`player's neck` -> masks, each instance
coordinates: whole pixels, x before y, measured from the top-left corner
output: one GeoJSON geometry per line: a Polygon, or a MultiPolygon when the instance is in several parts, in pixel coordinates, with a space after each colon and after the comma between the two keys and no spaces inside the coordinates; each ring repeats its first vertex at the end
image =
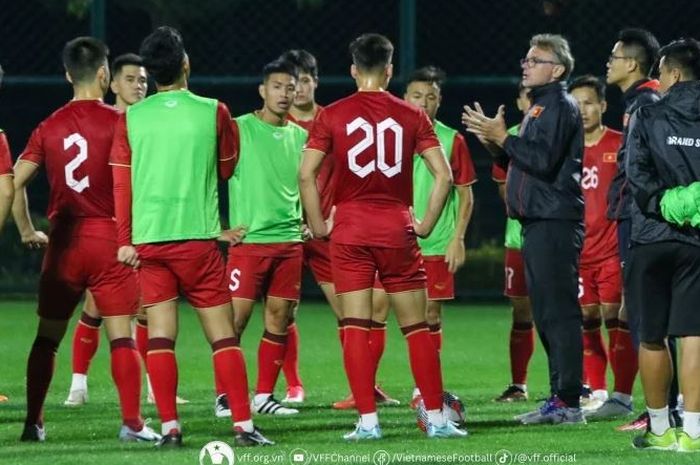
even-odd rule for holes
{"type": "Polygon", "coordinates": [[[129,106],[129,104],[121,98],[117,96],[114,106],[118,109],[124,112],[126,111],[129,106]]]}
{"type": "Polygon", "coordinates": [[[594,129],[590,131],[585,131],[584,136],[585,146],[588,147],[594,146],[598,144],[602,138],[605,132],[606,128],[604,125],[600,124],[594,129]]]}
{"type": "Polygon", "coordinates": [[[623,93],[627,91],[633,84],[645,78],[644,77],[644,76],[640,74],[634,73],[636,74],[631,74],[625,78],[621,83],[620,81],[619,87],[623,93]]]}
{"type": "Polygon", "coordinates": [[[380,92],[385,91],[388,83],[385,75],[359,75],[355,78],[357,86],[359,92],[380,92]]]}
{"type": "Polygon", "coordinates": [[[308,106],[304,107],[294,106],[291,107],[290,112],[291,116],[295,119],[301,121],[310,121],[314,119],[316,114],[318,110],[318,106],[314,101],[308,106]]]}
{"type": "Polygon", "coordinates": [[[188,89],[188,83],[187,78],[183,75],[181,78],[171,84],[167,85],[161,85],[156,83],[157,92],[161,93],[162,92],[186,90],[188,89]]]}
{"type": "Polygon", "coordinates": [[[275,126],[282,126],[286,125],[286,120],[287,114],[277,114],[269,110],[265,106],[260,110],[255,111],[255,115],[262,121],[268,124],[275,126]]]}
{"type": "Polygon", "coordinates": [[[96,100],[102,100],[104,96],[104,93],[101,88],[97,85],[88,85],[84,86],[74,86],[74,90],[73,101],[96,100]]]}

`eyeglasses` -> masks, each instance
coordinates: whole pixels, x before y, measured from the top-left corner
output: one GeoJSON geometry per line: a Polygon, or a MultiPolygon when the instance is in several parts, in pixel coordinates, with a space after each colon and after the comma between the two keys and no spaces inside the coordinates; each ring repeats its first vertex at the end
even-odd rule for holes
{"type": "Polygon", "coordinates": [[[619,56],[612,54],[608,57],[607,61],[608,63],[612,63],[614,60],[623,59],[634,59],[631,57],[623,56],[619,56]]]}
{"type": "Polygon", "coordinates": [[[534,67],[539,64],[544,64],[561,65],[561,63],[554,61],[548,60],[544,60],[537,58],[531,57],[529,58],[524,58],[520,60],[521,66],[525,67],[530,68],[534,67]]]}

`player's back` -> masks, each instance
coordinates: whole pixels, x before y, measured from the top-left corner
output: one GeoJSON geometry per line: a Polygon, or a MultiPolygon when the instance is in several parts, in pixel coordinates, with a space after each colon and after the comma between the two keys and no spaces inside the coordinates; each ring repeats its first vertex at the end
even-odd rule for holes
{"type": "Polygon", "coordinates": [[[408,239],[414,236],[408,209],[412,204],[413,155],[439,145],[431,124],[426,114],[421,110],[385,92],[358,92],[325,108],[314,126],[308,148],[322,150],[335,158],[334,200],[337,207],[336,224],[333,240],[341,243],[390,247],[403,247],[408,239]],[[370,235],[367,230],[371,225],[373,230],[370,235]]]}
{"type": "Polygon", "coordinates": [[[45,164],[50,190],[48,216],[52,223],[63,222],[86,218],[105,218],[112,219],[114,215],[113,185],[111,168],[108,164],[115,124],[119,116],[118,110],[98,100],[80,100],[69,102],[51,115],[37,127],[20,159],[37,164],[45,164]]]}

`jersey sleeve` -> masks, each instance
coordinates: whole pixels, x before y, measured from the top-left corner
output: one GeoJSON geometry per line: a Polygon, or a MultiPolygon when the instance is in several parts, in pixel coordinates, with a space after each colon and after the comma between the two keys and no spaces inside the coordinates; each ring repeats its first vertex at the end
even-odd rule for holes
{"type": "Polygon", "coordinates": [[[328,112],[321,108],[309,132],[307,141],[304,149],[315,150],[327,154],[332,152],[332,133],[328,112]]]}
{"type": "Polygon", "coordinates": [[[113,140],[110,155],[110,165],[130,167],[131,165],[131,150],[127,133],[126,118],[126,114],[121,114],[115,126],[113,140]]]}
{"type": "Polygon", "coordinates": [[[230,178],[235,168],[238,158],[239,148],[238,127],[234,120],[232,120],[230,113],[225,103],[219,102],[217,108],[217,131],[218,153],[218,167],[220,179],[225,180],[230,178]]]}
{"type": "Polygon", "coordinates": [[[475,183],[477,180],[475,171],[470,152],[464,138],[461,134],[457,133],[454,138],[450,160],[450,164],[453,176],[454,185],[459,186],[469,185],[475,183]]]}
{"type": "Polygon", "coordinates": [[[43,146],[42,125],[39,125],[32,133],[26,147],[18,159],[19,160],[30,162],[38,165],[42,165],[45,159],[45,154],[43,146]]]}
{"type": "Polygon", "coordinates": [[[4,132],[0,130],[0,176],[9,175],[13,174],[12,164],[12,160],[8,141],[6,136],[4,132]]]}
{"type": "Polygon", "coordinates": [[[491,174],[493,180],[498,183],[505,183],[507,176],[507,170],[503,167],[496,163],[492,163],[491,174]]]}
{"type": "Polygon", "coordinates": [[[426,150],[440,146],[440,143],[435,133],[432,123],[425,112],[421,110],[416,134],[416,143],[415,152],[422,155],[426,150]]]}

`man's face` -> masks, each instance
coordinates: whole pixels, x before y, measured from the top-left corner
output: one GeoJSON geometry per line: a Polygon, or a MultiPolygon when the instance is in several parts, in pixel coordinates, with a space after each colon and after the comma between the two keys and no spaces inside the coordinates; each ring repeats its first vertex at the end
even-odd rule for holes
{"type": "Polygon", "coordinates": [[[318,81],[311,74],[302,72],[299,75],[299,79],[296,88],[296,95],[294,99],[294,106],[304,108],[313,106],[315,102],[315,91],[318,85],[318,81]]]}
{"type": "Polygon", "coordinates": [[[605,101],[599,100],[596,91],[591,87],[586,86],[575,88],[571,93],[577,103],[582,116],[584,131],[589,132],[599,128],[602,120],[602,116],[605,110],[605,101]]]}
{"type": "Polygon", "coordinates": [[[659,92],[662,94],[666,94],[672,86],[677,83],[680,77],[680,72],[676,69],[671,68],[667,65],[666,61],[666,57],[662,57],[659,64],[659,76],[658,78],[660,86],[659,87],[659,92]]]}
{"type": "Polygon", "coordinates": [[[260,87],[260,94],[264,101],[264,105],[266,109],[277,115],[285,115],[288,113],[296,95],[296,87],[297,83],[295,78],[289,74],[285,73],[271,73],[266,80],[260,87]]]}
{"type": "Polygon", "coordinates": [[[618,41],[615,44],[608,59],[606,66],[607,68],[606,81],[608,85],[616,85],[623,81],[630,73],[629,65],[633,62],[633,58],[628,57],[625,53],[624,44],[618,41]]]}
{"type": "Polygon", "coordinates": [[[439,86],[435,83],[420,81],[413,81],[408,86],[404,96],[404,100],[414,105],[424,109],[431,121],[435,119],[441,100],[441,94],[439,86]]]}
{"type": "Polygon", "coordinates": [[[532,88],[547,84],[556,80],[561,73],[554,73],[562,66],[558,61],[555,55],[549,51],[538,47],[531,47],[521,65],[522,71],[522,82],[523,86],[532,88]]]}
{"type": "Polygon", "coordinates": [[[111,85],[112,91],[129,105],[139,102],[145,97],[147,90],[147,80],[145,68],[137,65],[124,65],[115,75],[111,85]]]}

